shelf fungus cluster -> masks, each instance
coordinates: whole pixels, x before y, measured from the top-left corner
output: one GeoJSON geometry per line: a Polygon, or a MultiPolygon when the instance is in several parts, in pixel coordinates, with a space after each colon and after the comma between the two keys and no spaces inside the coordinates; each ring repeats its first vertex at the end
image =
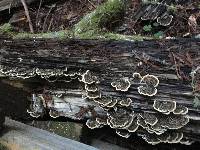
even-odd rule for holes
{"type": "Polygon", "coordinates": [[[173,17],[174,16],[170,15],[170,12],[168,11],[167,10],[168,5],[165,3],[149,3],[144,5],[143,5],[142,9],[139,10],[135,17],[137,18],[140,17],[142,21],[143,20],[156,20],[158,24],[163,25],[161,26],[166,26],[170,25],[171,21],[172,23],[173,17]]]}
{"type": "Polygon", "coordinates": [[[148,74],[142,77],[139,73],[133,73],[133,77],[129,79],[127,78],[122,78],[112,82],[111,85],[111,86],[115,88],[115,90],[120,91],[124,91],[122,92],[128,91],[130,87],[132,84],[138,86],[138,90],[139,94],[147,96],[153,96],[157,94],[157,86],[159,85],[159,81],[157,77],[153,75],[150,75],[148,74]]]}
{"type": "Polygon", "coordinates": [[[31,78],[37,76],[41,77],[41,78],[45,79],[50,82],[54,82],[59,81],[69,82],[74,79],[79,77],[83,74],[82,73],[81,71],[68,71],[67,67],[64,67],[60,69],[56,69],[54,68],[50,69],[36,68],[29,68],[23,67],[25,68],[12,67],[0,65],[0,72],[1,76],[8,77],[11,79],[19,78],[20,79],[26,79],[31,78]]]}
{"type": "Polygon", "coordinates": [[[142,138],[147,142],[153,145],[155,145],[161,143],[181,143],[185,144],[184,136],[183,133],[179,132],[175,132],[176,131],[172,132],[166,132],[161,135],[158,135],[146,133],[145,135],[141,135],[142,138]]]}
{"type": "Polygon", "coordinates": [[[94,100],[94,99],[101,98],[101,93],[99,87],[99,80],[91,71],[87,70],[86,72],[82,74],[79,80],[79,81],[84,83],[85,87],[86,95],[85,94],[86,98],[94,100]]]}
{"type": "MultiPolygon", "coordinates": [[[[154,112],[139,112],[133,109],[134,99],[124,96],[125,97],[110,95],[106,95],[101,91],[100,84],[100,78],[92,72],[88,70],[84,72],[80,73],[71,73],[66,70],[63,70],[53,75],[60,76],[69,76],[73,79],[77,79],[83,84],[84,90],[80,89],[82,95],[84,92],[86,97],[77,99],[87,102],[85,105],[81,103],[81,107],[83,106],[89,108],[88,103],[91,103],[94,107],[92,111],[90,107],[90,111],[86,110],[81,111],[80,106],[73,106],[73,109],[68,103],[71,99],[69,95],[62,91],[60,93],[59,91],[53,92],[52,91],[42,94],[33,94],[31,106],[28,112],[31,116],[36,118],[41,116],[45,113],[47,109],[49,114],[52,118],[56,118],[60,116],[72,116],[72,118],[78,114],[76,113],[80,113],[79,115],[86,113],[83,117],[90,118],[86,121],[86,125],[91,129],[100,128],[104,126],[108,126],[116,131],[116,134],[120,136],[125,138],[129,138],[132,133],[136,133],[149,143],[154,145],[162,142],[167,143],[178,143],[189,144],[189,142],[182,140],[185,138],[179,129],[185,126],[189,122],[189,118],[187,116],[188,108],[179,104],[174,101],[169,100],[163,101],[155,99],[153,105],[154,112]],[[95,109],[101,109],[101,113],[99,115],[95,109]]],[[[123,78],[115,81],[110,84],[117,92],[120,91],[123,93],[129,90],[130,86],[135,86],[139,94],[150,97],[154,96],[157,92],[157,88],[159,84],[159,80],[156,76],[147,74],[147,75],[142,76],[138,73],[134,73],[131,78],[123,78]]],[[[45,78],[49,78],[52,76],[50,69],[46,74],[44,70],[36,70],[37,75],[45,78]]],[[[74,119],[80,118],[79,116],[74,119]]]]}

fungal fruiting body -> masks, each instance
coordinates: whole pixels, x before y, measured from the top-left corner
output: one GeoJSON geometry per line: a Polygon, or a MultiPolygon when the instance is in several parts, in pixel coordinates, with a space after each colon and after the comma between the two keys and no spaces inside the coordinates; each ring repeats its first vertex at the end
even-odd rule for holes
{"type": "Polygon", "coordinates": [[[159,82],[158,78],[156,76],[152,75],[148,75],[150,74],[143,76],[140,83],[142,85],[138,87],[138,92],[143,95],[149,96],[153,96],[157,93],[157,89],[156,87],[158,86],[159,82]]]}
{"type": "Polygon", "coordinates": [[[161,25],[163,26],[167,26],[170,25],[171,21],[172,23],[173,16],[168,14],[167,12],[161,15],[161,16],[157,18],[157,22],[161,25]]]}
{"type": "Polygon", "coordinates": [[[35,94],[32,94],[32,98],[31,102],[30,109],[26,111],[31,115],[31,116],[37,118],[41,116],[44,112],[44,108],[42,99],[35,94]]]}
{"type": "Polygon", "coordinates": [[[120,79],[111,83],[112,88],[113,87],[118,91],[125,91],[123,92],[127,91],[128,91],[128,90],[131,85],[130,81],[128,80],[130,79],[125,78],[121,78],[123,79],[120,79]]]}
{"type": "Polygon", "coordinates": [[[170,101],[172,100],[166,101],[154,100],[153,108],[158,111],[165,114],[170,114],[168,113],[173,112],[176,108],[176,102],[174,101],[170,101]]]}

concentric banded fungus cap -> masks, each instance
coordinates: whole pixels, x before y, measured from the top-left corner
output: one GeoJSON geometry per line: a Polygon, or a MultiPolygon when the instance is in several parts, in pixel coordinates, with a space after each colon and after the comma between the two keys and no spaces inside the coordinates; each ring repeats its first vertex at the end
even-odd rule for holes
{"type": "Polygon", "coordinates": [[[126,98],[128,99],[121,100],[117,103],[121,105],[121,106],[125,106],[126,107],[131,106],[129,105],[133,102],[132,101],[130,98],[126,98]]]}
{"type": "Polygon", "coordinates": [[[131,80],[132,82],[137,84],[141,82],[142,78],[143,77],[139,74],[141,73],[136,73],[138,72],[134,73],[133,74],[133,79],[131,80]]]}
{"type": "Polygon", "coordinates": [[[98,83],[98,80],[96,76],[92,75],[92,74],[88,69],[82,76],[82,80],[81,81],[87,84],[98,83]]]}
{"type": "Polygon", "coordinates": [[[151,126],[150,127],[150,128],[155,134],[160,135],[164,133],[164,132],[168,130],[163,127],[162,128],[161,124],[159,120],[155,125],[151,126]]]}
{"type": "Polygon", "coordinates": [[[154,145],[159,144],[161,142],[157,137],[157,135],[153,134],[147,134],[149,133],[145,134],[141,137],[148,143],[154,145]]]}
{"type": "Polygon", "coordinates": [[[147,74],[148,75],[143,76],[142,81],[141,79],[141,83],[146,83],[144,84],[150,85],[156,87],[159,85],[159,81],[157,77],[156,76],[147,74]]]}
{"type": "Polygon", "coordinates": [[[145,121],[144,120],[141,116],[138,116],[137,119],[137,124],[145,129],[148,128],[149,128],[145,121]]]}
{"type": "Polygon", "coordinates": [[[103,106],[103,107],[108,105],[108,104],[112,103],[113,99],[112,101],[112,97],[101,96],[103,97],[94,99],[94,101],[103,106]]]}
{"type": "Polygon", "coordinates": [[[98,86],[94,83],[90,84],[85,84],[85,90],[91,92],[95,92],[99,90],[98,86]]]}
{"type": "Polygon", "coordinates": [[[174,101],[163,101],[155,100],[153,105],[154,109],[165,114],[169,114],[169,113],[174,111],[176,108],[176,102],[174,101]]]}
{"type": "Polygon", "coordinates": [[[137,123],[137,117],[134,117],[131,124],[126,128],[129,132],[134,132],[138,129],[139,125],[137,123]]]}
{"type": "Polygon", "coordinates": [[[142,85],[138,87],[138,92],[143,95],[150,96],[154,96],[157,92],[156,86],[157,87],[159,83],[159,82],[158,78],[156,76],[152,75],[148,75],[150,74],[146,75],[141,79],[141,83],[139,84],[143,84],[142,85]]]}
{"type": "Polygon", "coordinates": [[[153,114],[151,113],[143,112],[145,113],[141,113],[140,116],[144,119],[145,123],[151,125],[151,126],[155,125],[158,121],[157,117],[153,114]]]}
{"type": "Polygon", "coordinates": [[[107,119],[109,118],[101,118],[97,117],[96,120],[100,125],[107,125],[107,119]]]}
{"type": "Polygon", "coordinates": [[[107,104],[106,107],[111,108],[115,106],[117,104],[118,100],[119,99],[113,99],[111,103],[107,104]]]}
{"type": "Polygon", "coordinates": [[[189,118],[185,116],[181,115],[167,115],[167,116],[160,119],[161,126],[169,129],[179,129],[186,125],[189,121],[189,118]]]}
{"type": "Polygon", "coordinates": [[[130,81],[128,80],[130,79],[125,78],[121,78],[123,79],[120,79],[111,83],[112,88],[113,87],[118,91],[128,91],[128,90],[131,85],[130,81]]]}
{"type": "Polygon", "coordinates": [[[116,132],[119,136],[126,138],[129,138],[131,134],[126,130],[121,129],[117,129],[116,132]]]}
{"type": "Polygon", "coordinates": [[[109,123],[111,127],[118,128],[122,128],[126,126],[128,124],[132,123],[134,115],[133,111],[132,113],[126,112],[128,111],[122,108],[118,108],[115,112],[115,109],[113,112],[113,110],[108,112],[108,115],[110,119],[109,118],[109,123]]]}
{"type": "Polygon", "coordinates": [[[176,109],[172,112],[175,114],[180,114],[184,115],[188,113],[188,108],[184,106],[180,105],[176,105],[176,109]]]}
{"type": "Polygon", "coordinates": [[[53,118],[58,118],[60,116],[58,111],[54,110],[50,110],[49,113],[49,115],[53,118]]]}
{"type": "Polygon", "coordinates": [[[155,87],[151,86],[143,85],[144,86],[139,86],[138,89],[139,94],[149,96],[153,96],[157,94],[157,89],[155,87]]]}
{"type": "Polygon", "coordinates": [[[175,132],[171,132],[173,133],[170,133],[168,138],[167,141],[169,143],[179,143],[180,141],[183,137],[183,133],[175,132]]]}
{"type": "Polygon", "coordinates": [[[158,16],[157,21],[160,25],[164,26],[166,26],[170,25],[171,21],[172,23],[173,16],[168,14],[167,12],[165,13],[159,17],[158,16]]]}
{"type": "Polygon", "coordinates": [[[31,117],[38,118],[42,115],[41,114],[36,112],[30,112],[28,109],[27,111],[30,115],[31,117]]]}
{"type": "Polygon", "coordinates": [[[88,128],[92,129],[99,128],[102,126],[95,120],[88,119],[86,123],[86,124],[88,127],[88,128]]]}
{"type": "Polygon", "coordinates": [[[185,137],[183,137],[180,141],[180,143],[186,145],[190,145],[194,143],[194,141],[192,141],[192,140],[185,137]]]}
{"type": "Polygon", "coordinates": [[[92,99],[101,98],[101,95],[100,91],[97,91],[93,92],[87,91],[86,93],[86,97],[89,97],[87,98],[92,99]]]}

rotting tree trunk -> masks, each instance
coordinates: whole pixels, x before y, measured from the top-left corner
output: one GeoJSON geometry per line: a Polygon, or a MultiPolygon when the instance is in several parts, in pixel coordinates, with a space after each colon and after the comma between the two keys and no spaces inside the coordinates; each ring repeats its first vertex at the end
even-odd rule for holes
{"type": "MultiPolygon", "coordinates": [[[[199,59],[200,55],[199,51],[200,47],[200,39],[182,39],[168,40],[135,42],[121,41],[78,40],[76,39],[61,40],[49,39],[34,39],[14,40],[1,38],[0,41],[0,59],[2,78],[15,76],[19,69],[23,72],[28,72],[32,71],[36,68],[43,69],[58,69],[63,70],[67,68],[68,71],[75,72],[89,70],[97,76],[100,82],[99,85],[102,95],[108,95],[121,98],[129,98],[133,99],[132,108],[135,112],[156,112],[152,107],[154,100],[173,100],[189,109],[188,115],[190,119],[190,123],[181,129],[191,140],[200,141],[200,128],[199,124],[200,116],[199,106],[193,102],[199,103],[198,94],[199,59]],[[134,72],[139,72],[142,76],[149,74],[158,77],[159,81],[158,91],[156,95],[151,97],[142,95],[138,93],[137,87],[132,86],[125,92],[117,91],[111,86],[111,82],[124,77],[131,78],[134,72]]],[[[38,92],[36,87],[42,87],[56,91],[64,89],[67,97],[65,101],[66,110],[64,115],[71,118],[75,119],[78,112],[80,111],[81,107],[95,106],[97,114],[105,113],[95,102],[86,100],[82,96],[85,92],[82,83],[75,81],[68,83],[49,83],[35,76],[28,79],[14,79],[24,82],[29,83],[29,92],[42,94],[41,90],[38,92]],[[31,87],[33,84],[38,86],[31,87]]]]}

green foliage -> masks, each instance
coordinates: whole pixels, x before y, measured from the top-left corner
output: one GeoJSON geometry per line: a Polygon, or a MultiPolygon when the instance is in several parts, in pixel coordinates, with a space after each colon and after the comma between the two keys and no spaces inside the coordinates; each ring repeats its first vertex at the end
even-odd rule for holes
{"type": "Polygon", "coordinates": [[[0,142],[0,150],[8,150],[8,148],[0,142]]]}
{"type": "Polygon", "coordinates": [[[144,31],[148,32],[152,30],[152,26],[150,25],[145,25],[143,28],[144,31]]]}
{"type": "Polygon", "coordinates": [[[200,108],[200,101],[199,96],[195,96],[195,97],[193,101],[193,106],[196,108],[200,108]]]}
{"type": "Polygon", "coordinates": [[[77,35],[82,34],[91,30],[95,31],[97,30],[101,30],[103,27],[105,25],[111,21],[112,20],[117,20],[121,18],[121,14],[123,14],[125,9],[125,0],[108,0],[108,1],[99,6],[92,12],[86,15],[80,22],[75,25],[75,35],[77,35]]]}
{"type": "Polygon", "coordinates": [[[163,31],[160,31],[156,33],[155,32],[154,36],[156,39],[160,39],[164,37],[164,35],[163,31]]]}

